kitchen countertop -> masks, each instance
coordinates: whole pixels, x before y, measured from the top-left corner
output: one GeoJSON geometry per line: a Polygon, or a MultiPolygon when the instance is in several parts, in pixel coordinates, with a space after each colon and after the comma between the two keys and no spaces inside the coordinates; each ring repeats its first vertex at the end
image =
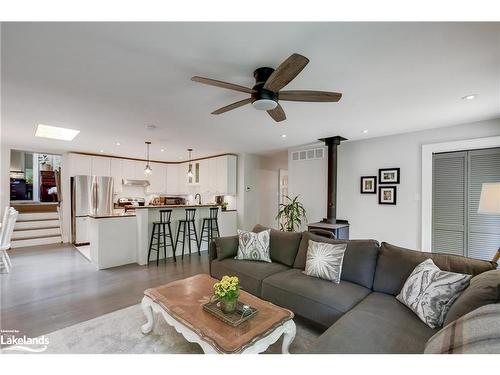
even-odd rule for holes
{"type": "Polygon", "coordinates": [[[220,205],[213,203],[209,203],[211,204],[198,204],[176,205],[153,205],[137,206],[129,205],[125,206],[125,208],[130,209],[146,209],[167,208],[197,208],[216,207],[220,206],[220,205]]]}
{"type": "Polygon", "coordinates": [[[88,217],[96,219],[111,218],[133,217],[137,216],[134,214],[136,213],[115,213],[117,214],[101,215],[88,215],[88,217]]]}

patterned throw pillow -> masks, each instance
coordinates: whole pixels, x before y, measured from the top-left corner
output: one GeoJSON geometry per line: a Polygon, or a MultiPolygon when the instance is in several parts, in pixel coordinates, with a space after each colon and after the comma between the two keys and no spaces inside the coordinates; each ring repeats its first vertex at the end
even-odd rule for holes
{"type": "Polygon", "coordinates": [[[425,323],[432,328],[436,328],[442,326],[448,310],[461,293],[469,284],[471,275],[442,271],[437,267],[431,259],[427,259],[416,267],[406,281],[400,293],[396,298],[408,307],[425,323]]]}
{"type": "Polygon", "coordinates": [[[317,242],[309,240],[306,261],[305,269],[303,273],[309,276],[317,277],[323,279],[332,281],[338,284],[340,280],[343,259],[347,244],[334,244],[322,242],[317,242]]]}
{"type": "Polygon", "coordinates": [[[237,255],[234,259],[243,260],[263,261],[271,263],[270,254],[270,229],[256,233],[242,230],[238,230],[239,243],[237,255]]]}

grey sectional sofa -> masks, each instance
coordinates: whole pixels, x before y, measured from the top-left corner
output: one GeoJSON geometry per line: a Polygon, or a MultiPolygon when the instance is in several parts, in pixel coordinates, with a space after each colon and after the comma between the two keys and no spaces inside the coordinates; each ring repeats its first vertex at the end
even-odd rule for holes
{"type": "MultiPolygon", "coordinates": [[[[238,275],[243,289],[259,297],[291,310],[296,314],[327,329],[310,348],[310,353],[423,353],[427,340],[437,332],[426,325],[409,309],[395,298],[413,269],[425,259],[432,258],[435,264],[443,270],[477,275],[497,268],[496,263],[449,255],[414,251],[371,240],[355,240],[347,241],[327,239],[308,232],[300,233],[288,233],[272,230],[270,248],[272,263],[238,260],[233,259],[239,246],[237,236],[216,239],[210,246],[210,275],[219,279],[226,275],[238,275]],[[308,276],[303,273],[309,240],[335,243],[348,242],[339,284],[308,276]]],[[[500,271],[495,271],[488,279],[497,303],[500,296],[500,271]]],[[[253,230],[257,232],[266,229],[258,224],[253,230]]]]}

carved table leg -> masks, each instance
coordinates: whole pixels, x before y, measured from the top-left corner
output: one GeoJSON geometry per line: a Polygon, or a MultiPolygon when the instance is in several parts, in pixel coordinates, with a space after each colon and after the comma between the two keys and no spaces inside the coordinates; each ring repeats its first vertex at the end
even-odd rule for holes
{"type": "Polygon", "coordinates": [[[282,353],[285,354],[290,354],[289,351],[290,344],[292,343],[296,335],[296,326],[293,320],[288,320],[284,325],[284,330],[282,348],[282,353]]]}
{"type": "Polygon", "coordinates": [[[147,321],[144,325],[141,326],[141,330],[143,334],[147,334],[151,332],[153,330],[155,321],[155,317],[152,308],[151,304],[151,300],[147,297],[145,296],[142,300],[141,306],[144,313],[146,317],[147,321]]]}

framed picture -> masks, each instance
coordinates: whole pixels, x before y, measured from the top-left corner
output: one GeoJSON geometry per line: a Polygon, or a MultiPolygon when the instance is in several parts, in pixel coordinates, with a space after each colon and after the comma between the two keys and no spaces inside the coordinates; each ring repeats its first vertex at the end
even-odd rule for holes
{"type": "Polygon", "coordinates": [[[389,168],[385,169],[379,169],[379,184],[399,184],[400,182],[400,168],[389,168]]]}
{"type": "Polygon", "coordinates": [[[375,176],[362,176],[361,178],[360,191],[361,194],[376,194],[377,190],[376,191],[377,185],[377,177],[375,176]]]}
{"type": "Polygon", "coordinates": [[[381,204],[396,205],[397,187],[395,186],[379,186],[378,199],[379,197],[379,204],[381,204]]]}

